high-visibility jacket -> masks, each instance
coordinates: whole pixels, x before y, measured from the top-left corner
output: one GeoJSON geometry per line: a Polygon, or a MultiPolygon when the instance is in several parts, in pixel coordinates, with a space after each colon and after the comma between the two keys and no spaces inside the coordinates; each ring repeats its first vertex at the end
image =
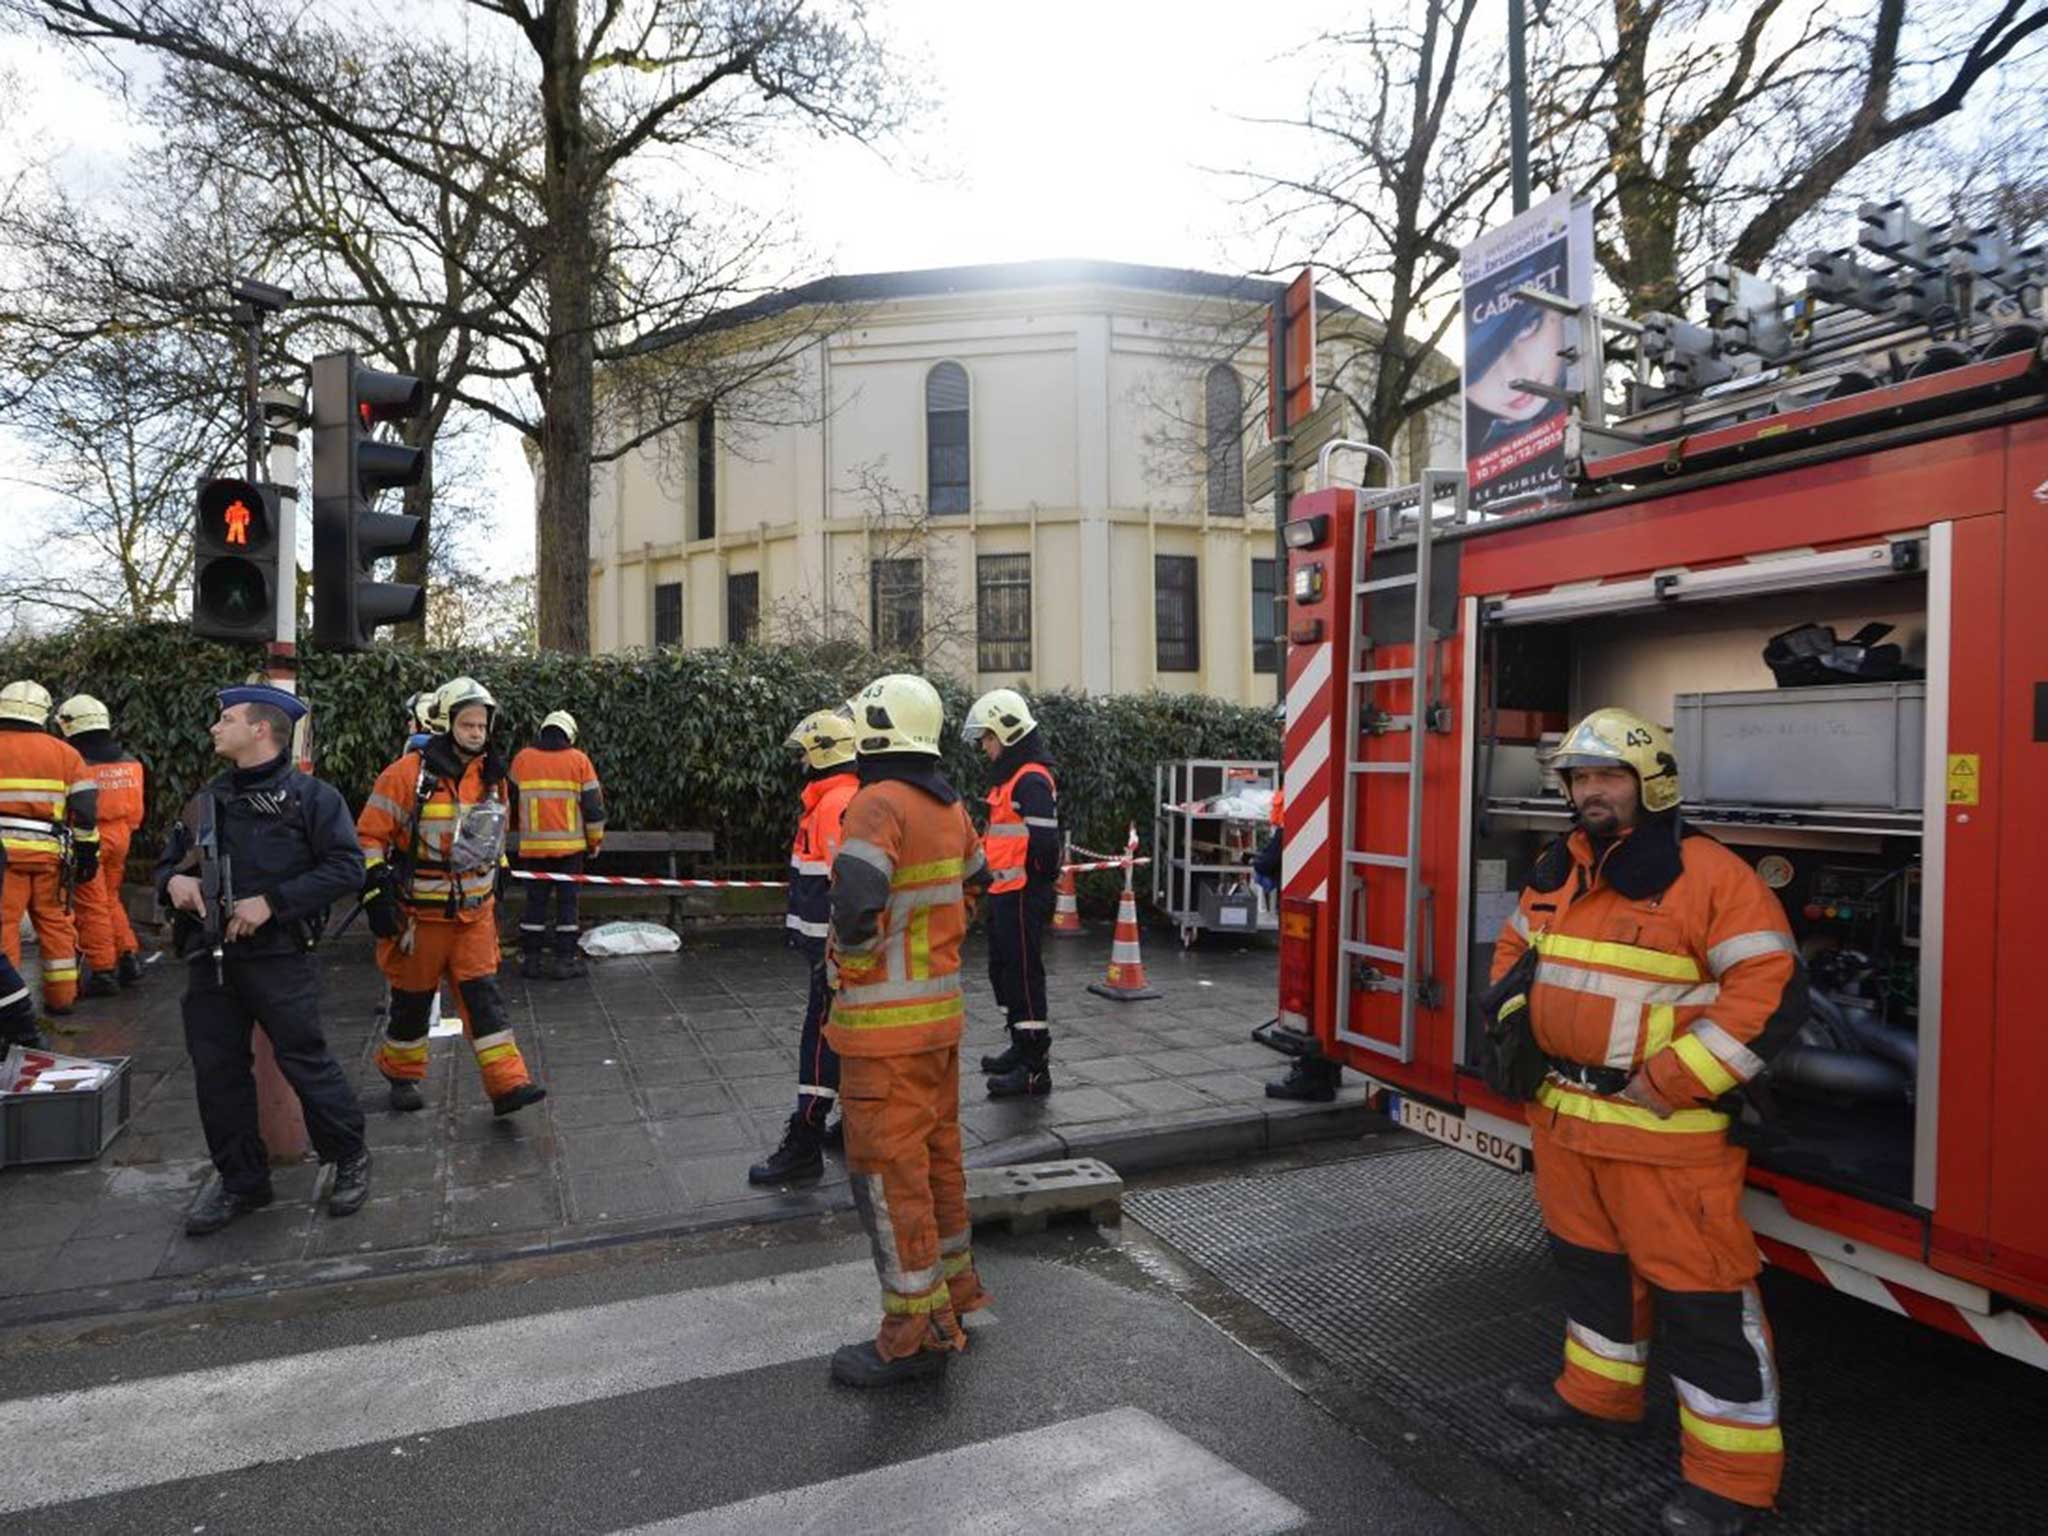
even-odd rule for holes
{"type": "Polygon", "coordinates": [[[606,816],[602,788],[588,755],[573,747],[552,750],[530,745],[515,755],[509,772],[516,791],[517,852],[527,858],[560,858],[597,852],[601,844],[606,816]]]}
{"type": "Polygon", "coordinates": [[[1537,1043],[1551,1057],[1628,1074],[1641,1070],[1676,1111],[1669,1117],[1551,1074],[1531,1111],[1562,1144],[1584,1154],[1662,1164],[1702,1163],[1720,1155],[1729,1118],[1712,1103],[1763,1071],[1764,1061],[1750,1048],[1774,1021],[1773,1042],[1784,1032],[1785,1010],[1804,1011],[1804,985],[1790,928],[1776,896],[1740,857],[1707,836],[1689,835],[1674,843],[1669,823],[1658,822],[1625,834],[1597,857],[1586,833],[1576,830],[1545,854],[1498,939],[1491,974],[1499,980],[1531,945],[1539,955],[1528,1003],[1537,1043]]]}
{"type": "Polygon", "coordinates": [[[4,843],[10,864],[18,869],[51,867],[61,862],[65,830],[76,845],[97,843],[98,786],[79,753],[69,742],[37,729],[0,729],[0,843],[4,843]]]}
{"type": "Polygon", "coordinates": [[[984,847],[987,863],[993,877],[989,890],[992,895],[1023,890],[1029,877],[1028,860],[1030,840],[1035,828],[1042,837],[1057,837],[1056,782],[1048,764],[1032,760],[1019,766],[986,800],[989,812],[984,847]],[[1043,780],[1044,791],[1035,793],[1025,785],[1029,779],[1043,780]],[[1019,804],[1020,789],[1029,803],[1019,804]]]}
{"type": "Polygon", "coordinates": [[[801,948],[821,954],[829,934],[831,869],[842,842],[844,812],[861,785],[851,767],[807,782],[802,793],[802,812],[791,851],[786,925],[790,938],[801,948]]]}
{"type": "Polygon", "coordinates": [[[1276,831],[1283,831],[1285,826],[1284,809],[1284,787],[1276,786],[1273,796],[1270,816],[1271,822],[1276,831]]]}
{"type": "Polygon", "coordinates": [[[125,858],[133,836],[143,823],[146,807],[146,777],[143,765],[133,758],[119,757],[103,762],[87,762],[87,772],[97,785],[97,828],[101,837],[104,863],[125,858]]]}
{"type": "Polygon", "coordinates": [[[864,785],[846,806],[841,847],[833,867],[833,929],[830,948],[838,967],[837,988],[825,1037],[843,1058],[901,1055],[958,1045],[964,1021],[959,952],[967,924],[963,883],[980,875],[985,866],[981,844],[963,806],[905,782],[886,780],[864,785]]]}
{"type": "Polygon", "coordinates": [[[497,875],[496,865],[456,872],[449,861],[463,813],[485,799],[507,795],[503,783],[485,786],[483,757],[467,762],[459,779],[433,773],[422,754],[408,753],[382,771],[357,820],[358,840],[364,854],[368,878],[374,879],[388,861],[400,872],[399,895],[421,919],[474,921],[491,907],[497,875]]]}

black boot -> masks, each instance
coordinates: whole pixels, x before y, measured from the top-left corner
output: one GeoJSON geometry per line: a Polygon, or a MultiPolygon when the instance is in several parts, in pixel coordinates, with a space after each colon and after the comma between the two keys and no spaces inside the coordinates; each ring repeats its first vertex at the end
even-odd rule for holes
{"type": "Polygon", "coordinates": [[[750,1167],[747,1178],[750,1184],[761,1186],[813,1180],[822,1176],[824,1169],[822,1153],[823,1134],[798,1115],[792,1115],[778,1148],[764,1161],[750,1167]]]}
{"type": "Polygon", "coordinates": [[[241,1216],[270,1204],[275,1196],[268,1184],[258,1191],[242,1194],[230,1192],[215,1178],[189,1211],[184,1224],[186,1234],[192,1236],[206,1235],[220,1229],[241,1216]]]}
{"type": "Polygon", "coordinates": [[[953,1351],[946,1350],[920,1350],[897,1360],[883,1361],[873,1340],[839,1347],[832,1357],[830,1370],[833,1381],[859,1388],[876,1388],[943,1375],[953,1351]]]}
{"type": "Polygon", "coordinates": [[[1040,1097],[1048,1095],[1052,1087],[1047,1057],[1040,1055],[1035,1060],[1028,1058],[1009,1071],[990,1078],[986,1084],[988,1096],[991,1100],[1015,1097],[1040,1097]]]}
{"type": "Polygon", "coordinates": [[[1304,1056],[1295,1059],[1287,1076],[1281,1080],[1265,1084],[1265,1093],[1269,1098],[1316,1102],[1332,1102],[1336,1097],[1341,1071],[1341,1065],[1318,1056],[1304,1056]]]}
{"type": "Polygon", "coordinates": [[[117,996],[120,990],[119,982],[113,972],[95,970],[81,961],[81,979],[77,995],[82,998],[99,998],[117,996]]]}
{"type": "Polygon", "coordinates": [[[982,1056],[980,1065],[983,1073],[992,1076],[1006,1074],[1025,1064],[1029,1059],[1029,1053],[1020,1042],[1016,1031],[1012,1028],[1009,1032],[1010,1043],[999,1053],[982,1056]]]}
{"type": "Polygon", "coordinates": [[[389,1106],[392,1110],[402,1112],[417,1111],[424,1108],[425,1101],[420,1085],[412,1080],[390,1080],[389,1106]]]}
{"type": "Polygon", "coordinates": [[[843,1152],[845,1144],[845,1128],[843,1114],[839,1118],[832,1120],[823,1133],[823,1146],[836,1153],[843,1152]]]}
{"type": "Polygon", "coordinates": [[[576,979],[588,974],[587,962],[579,952],[571,951],[564,953],[556,953],[552,958],[551,977],[559,980],[576,979]]]}
{"type": "Polygon", "coordinates": [[[331,1216],[346,1217],[358,1211],[367,1198],[369,1184],[370,1154],[365,1150],[337,1163],[328,1203],[328,1211],[331,1216]]]}
{"type": "Polygon", "coordinates": [[[1502,1404],[1515,1419],[1542,1429],[1578,1428],[1622,1436],[1633,1436],[1641,1433],[1643,1426],[1638,1422],[1603,1419],[1583,1412],[1564,1400],[1548,1382],[1536,1385],[1518,1382],[1509,1385],[1502,1395],[1502,1404]]]}
{"type": "Polygon", "coordinates": [[[117,982],[124,988],[140,984],[147,977],[139,951],[126,951],[119,956],[116,973],[117,982]]]}
{"type": "Polygon", "coordinates": [[[1752,1529],[1759,1510],[1725,1498],[1689,1483],[1663,1507],[1660,1527],[1671,1536],[1741,1536],[1752,1529]]]}
{"type": "Polygon", "coordinates": [[[506,1116],[547,1098],[547,1089],[530,1081],[492,1099],[494,1115],[498,1117],[506,1116]]]}
{"type": "Polygon", "coordinates": [[[546,959],[542,953],[536,950],[527,950],[522,952],[520,964],[520,976],[525,979],[545,979],[548,973],[546,959]]]}

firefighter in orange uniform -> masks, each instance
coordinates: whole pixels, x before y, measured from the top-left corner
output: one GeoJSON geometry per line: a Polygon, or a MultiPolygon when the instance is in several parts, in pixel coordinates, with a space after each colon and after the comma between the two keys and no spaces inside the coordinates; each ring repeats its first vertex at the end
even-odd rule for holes
{"type": "Polygon", "coordinates": [[[842,844],[832,866],[830,963],[836,970],[836,993],[825,1038],[841,1057],[841,1099],[850,1181],[881,1279],[883,1319],[876,1338],[840,1347],[830,1364],[833,1379],[859,1388],[936,1375],[967,1342],[958,1315],[988,1304],[973,1265],[959,1122],[959,1044],[965,1019],[959,953],[967,922],[966,891],[988,880],[981,846],[958,794],[938,770],[944,707],[936,690],[922,677],[899,674],[877,679],[852,700],[861,788],[845,809],[842,844]]]}
{"type": "Polygon", "coordinates": [[[506,1116],[547,1096],[532,1080],[515,1041],[496,977],[499,955],[494,900],[510,817],[505,764],[488,746],[496,703],[482,684],[461,676],[437,691],[428,742],[420,752],[408,752],[381,773],[358,819],[357,830],[367,865],[364,911],[378,943],[378,962],[393,989],[389,1016],[375,1062],[390,1085],[391,1108],[403,1111],[423,1108],[430,1010],[443,978],[450,981],[494,1111],[506,1116]]]}
{"type": "Polygon", "coordinates": [[[791,852],[786,937],[810,962],[809,988],[800,1044],[796,1109],[775,1152],[747,1172],[750,1184],[769,1185],[823,1176],[823,1147],[829,1143],[827,1120],[838,1099],[840,1068],[838,1056],[823,1036],[833,994],[825,963],[829,930],[831,869],[842,839],[844,810],[860,787],[855,764],[854,727],[844,710],[819,710],[802,719],[784,743],[806,766],[802,811],[791,852]]]}
{"type": "Polygon", "coordinates": [[[106,996],[144,980],[140,943],[130,923],[121,893],[131,841],[145,815],[145,776],[143,766],[114,739],[109,709],[95,697],[81,694],[66,700],[56,713],[60,730],[82,757],[99,790],[97,823],[100,834],[99,868],[95,879],[76,883],[74,893],[79,942],[90,973],[81,983],[80,996],[106,996]]]}
{"type": "Polygon", "coordinates": [[[0,897],[0,948],[13,966],[20,963],[19,925],[25,911],[31,919],[39,944],[45,1012],[60,1016],[72,1012],[81,978],[71,887],[94,879],[98,869],[97,786],[76,749],[46,731],[53,699],[41,685],[23,679],[0,688],[0,840],[8,855],[0,897]]]}
{"type": "MultiPolygon", "coordinates": [[[[598,857],[604,832],[605,807],[601,785],[590,759],[575,746],[579,726],[568,710],[556,710],[544,719],[538,744],[521,749],[512,761],[517,850],[521,866],[544,872],[582,874],[586,860],[598,857]]],[[[587,966],[578,949],[578,886],[570,882],[529,881],[520,928],[522,977],[568,979],[586,974],[587,966]],[[555,919],[551,934],[548,919],[551,897],[555,919]]]]}
{"type": "Polygon", "coordinates": [[[1599,709],[1577,724],[1554,756],[1578,825],[1541,855],[1496,946],[1488,1004],[1503,1020],[1523,1007],[1550,1068],[1530,1108],[1538,1196],[1565,1284],[1567,1320],[1562,1371],[1552,1385],[1510,1387],[1505,1406],[1538,1426],[1624,1427],[1641,1421],[1653,1312],[1680,1404],[1682,1489],[1663,1511],[1663,1528],[1679,1536],[1736,1536],[1773,1503],[1783,1473],[1777,1372],[1756,1282],[1760,1256],[1740,1210],[1747,1154],[1728,1143],[1726,1097],[1754,1078],[1805,1019],[1806,982],[1778,899],[1739,856],[1681,823],[1679,767],[1667,731],[1622,709],[1599,709]]]}

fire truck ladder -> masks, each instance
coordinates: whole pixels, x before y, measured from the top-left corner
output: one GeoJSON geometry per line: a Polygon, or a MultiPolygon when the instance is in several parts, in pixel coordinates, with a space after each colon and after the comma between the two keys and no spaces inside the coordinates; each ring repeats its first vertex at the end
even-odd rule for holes
{"type": "MultiPolygon", "coordinates": [[[[1448,497],[1451,524],[1462,523],[1467,515],[1464,473],[1430,469],[1416,485],[1358,493],[1351,579],[1351,623],[1343,724],[1346,766],[1338,905],[1340,998],[1348,998],[1352,989],[1392,993],[1400,997],[1399,1039],[1391,1042],[1350,1030],[1348,1005],[1339,1005],[1338,1038],[1405,1063],[1414,1057],[1416,1010],[1439,1002],[1432,925],[1425,917],[1434,893],[1422,880],[1421,855],[1424,801],[1424,754],[1430,729],[1448,729],[1448,717],[1436,699],[1437,632],[1429,622],[1432,545],[1441,522],[1436,507],[1448,497]],[[1406,840],[1399,852],[1354,850],[1361,775],[1407,781],[1406,840]],[[1413,616],[1409,665],[1399,667],[1375,666],[1369,618],[1375,596],[1412,590],[1413,616]],[[1365,869],[1397,869],[1404,875],[1400,948],[1366,940],[1365,869]],[[1364,760],[1360,751],[1363,738],[1407,731],[1408,755],[1397,760],[1364,760]],[[1412,573],[1372,576],[1370,551],[1411,546],[1415,553],[1412,573]],[[1402,682],[1410,684],[1410,712],[1404,715],[1382,714],[1371,702],[1376,685],[1402,682]]],[[[1328,462],[1336,450],[1359,450],[1383,465],[1391,482],[1395,472],[1390,455],[1368,443],[1341,439],[1325,446],[1319,458],[1319,481],[1328,484],[1328,462]]]]}

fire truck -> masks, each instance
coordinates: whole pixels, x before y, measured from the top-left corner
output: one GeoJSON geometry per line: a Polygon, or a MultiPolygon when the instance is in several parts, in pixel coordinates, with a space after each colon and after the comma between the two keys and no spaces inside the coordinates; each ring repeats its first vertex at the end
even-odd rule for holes
{"type": "Polygon", "coordinates": [[[1816,255],[1799,293],[1725,267],[1711,274],[1705,325],[1661,314],[1626,320],[1525,289],[1524,300],[1569,310],[1567,498],[1530,507],[1474,510],[1461,471],[1428,471],[1412,486],[1331,485],[1348,447],[1393,470],[1371,444],[1330,444],[1282,529],[1288,554],[1284,783],[1289,817],[1280,891],[1280,1018],[1324,1057],[1362,1074],[1376,1103],[1404,1126],[1515,1170],[1529,1166],[1524,1107],[1487,1091],[1466,1001],[1488,983],[1493,942],[1538,854],[1571,823],[1544,747],[1590,708],[1614,704],[1676,727],[1687,822],[1743,855],[1783,902],[1813,983],[1813,1018],[1771,1065],[1768,1113],[1742,1103],[1732,1135],[1750,1151],[1746,1214],[1770,1263],[2044,1368],[2048,1362],[2048,1012],[2038,980],[2048,843],[2048,364],[2041,259],[1986,231],[1921,226],[1897,205],[1868,205],[1858,249],[1816,255]]]}

